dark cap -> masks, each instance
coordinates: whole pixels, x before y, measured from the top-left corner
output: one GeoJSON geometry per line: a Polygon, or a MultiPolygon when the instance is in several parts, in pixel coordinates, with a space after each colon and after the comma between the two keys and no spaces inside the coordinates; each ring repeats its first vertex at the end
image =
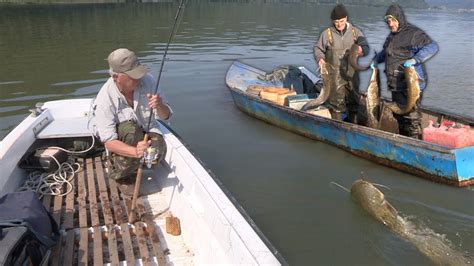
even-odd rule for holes
{"type": "Polygon", "coordinates": [[[332,20],[336,20],[341,19],[348,16],[348,13],[344,5],[343,4],[339,4],[335,6],[331,13],[331,18],[332,20]]]}

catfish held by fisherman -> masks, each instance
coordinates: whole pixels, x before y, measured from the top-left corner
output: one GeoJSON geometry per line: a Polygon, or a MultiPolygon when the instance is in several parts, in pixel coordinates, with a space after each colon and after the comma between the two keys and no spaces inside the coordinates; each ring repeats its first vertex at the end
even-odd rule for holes
{"type": "Polygon", "coordinates": [[[428,79],[424,63],[436,54],[439,49],[438,44],[429,37],[424,31],[408,22],[402,9],[398,4],[392,4],[388,9],[384,18],[390,32],[383,45],[383,49],[374,59],[375,64],[385,62],[385,71],[387,78],[388,89],[392,92],[392,101],[395,103],[388,106],[394,112],[394,116],[398,122],[400,134],[415,138],[420,138],[422,133],[421,124],[421,113],[419,109],[419,105],[422,97],[422,91],[426,88],[428,79]],[[413,67],[415,71],[404,71],[407,69],[413,67]],[[416,76],[413,74],[416,70],[416,76]]]}

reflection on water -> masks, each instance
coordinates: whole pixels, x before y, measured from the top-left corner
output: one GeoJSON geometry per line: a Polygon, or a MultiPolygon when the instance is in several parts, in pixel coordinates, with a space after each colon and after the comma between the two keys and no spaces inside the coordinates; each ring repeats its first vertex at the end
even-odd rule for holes
{"type": "MultiPolygon", "coordinates": [[[[426,264],[425,260],[405,243],[384,230],[374,231],[363,228],[377,226],[354,206],[346,193],[329,184],[334,181],[347,187],[362,172],[374,181],[388,185],[392,188],[391,195],[406,198],[445,210],[440,212],[415,204],[406,204],[400,209],[412,213],[423,213],[422,219],[428,220],[434,231],[443,233],[457,245],[462,242],[464,251],[474,253],[473,232],[457,228],[458,221],[462,216],[451,217],[450,212],[474,217],[472,191],[449,188],[383,167],[353,156],[336,148],[295,135],[246,116],[236,109],[224,83],[225,73],[231,62],[237,59],[268,71],[281,64],[305,65],[310,69],[316,69],[312,53],[313,45],[322,30],[328,26],[331,6],[299,3],[273,3],[237,1],[191,1],[186,7],[181,25],[168,54],[161,83],[174,109],[173,127],[217,175],[256,221],[260,228],[292,265],[314,264],[315,258],[322,264],[342,265],[355,264],[426,264]],[[382,251],[376,248],[385,245],[382,251]]],[[[0,139],[27,115],[27,110],[37,102],[67,98],[93,97],[107,77],[106,56],[117,47],[127,47],[136,51],[144,63],[156,76],[178,3],[130,4],[34,6],[0,6],[0,139]]],[[[428,32],[440,45],[440,52],[427,64],[430,81],[422,104],[474,116],[473,105],[474,82],[473,13],[409,11],[408,19],[428,32]]],[[[369,60],[375,50],[380,51],[388,30],[382,20],[385,9],[349,6],[350,18],[368,37],[371,47],[371,55],[361,60],[361,65],[369,60]]],[[[367,84],[369,72],[362,74],[362,84],[367,84]]]]}

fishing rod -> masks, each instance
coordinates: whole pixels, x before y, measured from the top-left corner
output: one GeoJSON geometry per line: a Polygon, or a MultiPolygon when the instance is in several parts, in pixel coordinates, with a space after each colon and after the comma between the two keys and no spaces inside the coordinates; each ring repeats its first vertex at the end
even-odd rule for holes
{"type": "MultiPolygon", "coordinates": [[[[159,70],[156,84],[154,92],[155,96],[157,94],[165,60],[169,49],[169,47],[177,30],[177,28],[182,16],[181,16],[184,10],[184,5],[187,0],[181,0],[176,14],[174,20],[173,26],[169,36],[168,42],[167,42],[159,70]]],[[[137,171],[136,181],[135,182],[134,191],[130,208],[129,218],[128,222],[133,223],[135,219],[135,212],[136,204],[140,188],[142,175],[143,161],[141,161],[137,171]]],[[[148,132],[150,128],[151,120],[154,115],[154,110],[155,109],[151,108],[150,115],[148,121],[144,138],[143,142],[148,142],[148,132]]],[[[148,166],[151,167],[151,165],[149,162],[148,166]]]]}
{"type": "MultiPolygon", "coordinates": [[[[164,51],[163,58],[162,58],[157,78],[156,86],[155,87],[154,94],[157,94],[162,73],[164,65],[165,60],[169,49],[169,47],[173,39],[178,27],[178,25],[181,19],[181,15],[184,10],[184,5],[186,1],[187,0],[181,0],[176,14],[175,17],[172,29],[170,33],[169,38],[164,51]]],[[[147,128],[146,128],[148,133],[154,109],[151,109],[151,113],[149,118],[148,121],[147,128]]]]}

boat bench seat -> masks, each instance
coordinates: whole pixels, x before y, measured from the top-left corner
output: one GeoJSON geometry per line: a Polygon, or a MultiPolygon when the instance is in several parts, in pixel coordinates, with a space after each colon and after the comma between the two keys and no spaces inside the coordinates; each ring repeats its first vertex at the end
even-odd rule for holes
{"type": "Polygon", "coordinates": [[[161,233],[160,227],[153,221],[153,216],[145,210],[143,201],[139,198],[137,205],[140,221],[130,224],[128,222],[127,208],[114,180],[106,177],[104,160],[99,157],[78,160],[83,168],[78,172],[73,180],[73,191],[65,196],[46,196],[42,199],[45,207],[49,210],[60,227],[62,234],[59,242],[53,249],[50,259],[51,265],[81,265],[85,264],[102,265],[106,264],[115,265],[123,264],[124,261],[129,265],[141,264],[146,265],[166,265],[166,258],[159,237],[161,233]]]}
{"type": "Polygon", "coordinates": [[[55,119],[49,123],[46,127],[39,132],[36,136],[39,139],[59,138],[76,137],[82,137],[91,136],[92,133],[88,130],[88,117],[84,116],[85,117],[63,118],[55,119]]]}

